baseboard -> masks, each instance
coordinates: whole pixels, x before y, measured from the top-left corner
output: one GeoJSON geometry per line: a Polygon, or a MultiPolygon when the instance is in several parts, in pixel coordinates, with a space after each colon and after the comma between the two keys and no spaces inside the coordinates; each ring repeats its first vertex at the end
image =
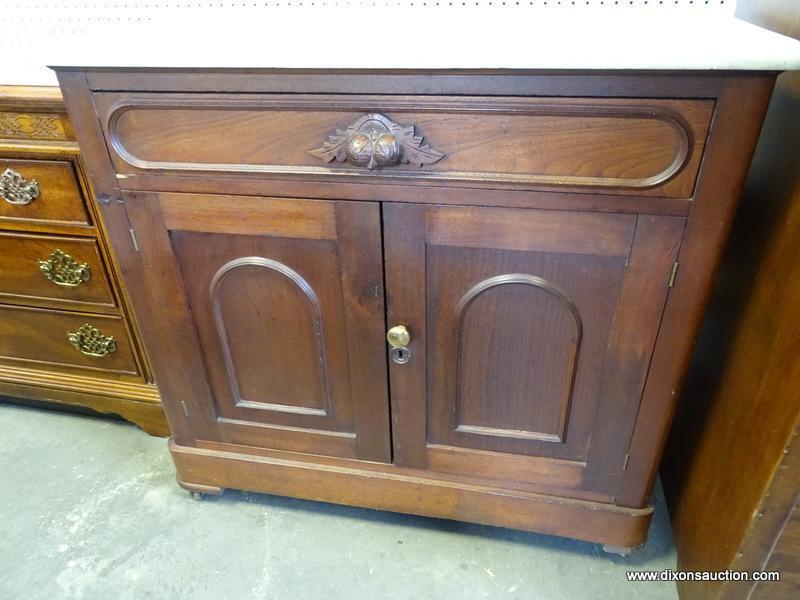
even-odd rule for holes
{"type": "Polygon", "coordinates": [[[290,460],[181,446],[170,440],[170,448],[177,470],[178,479],[187,488],[230,488],[389,511],[465,521],[556,535],[621,547],[637,547],[645,541],[654,507],[631,509],[603,503],[572,499],[449,480],[438,475],[420,476],[421,472],[388,465],[385,470],[364,469],[319,463],[308,461],[290,460]]]}

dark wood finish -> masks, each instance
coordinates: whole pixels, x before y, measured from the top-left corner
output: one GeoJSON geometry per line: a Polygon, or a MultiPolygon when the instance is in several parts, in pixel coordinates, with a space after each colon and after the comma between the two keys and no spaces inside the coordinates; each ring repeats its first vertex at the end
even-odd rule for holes
{"type": "Polygon", "coordinates": [[[181,481],[205,481],[202,485],[222,488],[231,487],[336,503],[460,520],[568,536],[589,541],[608,540],[621,547],[632,547],[645,537],[652,513],[652,507],[641,509],[626,509],[607,504],[567,499],[554,502],[552,496],[512,490],[502,487],[440,479],[428,472],[389,466],[382,470],[368,469],[369,462],[346,467],[330,466],[323,463],[283,459],[178,446],[171,442],[170,447],[181,481]]]}
{"type": "Polygon", "coordinates": [[[619,491],[620,481],[630,462],[630,441],[635,421],[624,419],[615,420],[606,418],[607,414],[632,415],[639,409],[645,382],[649,372],[657,333],[654,323],[661,323],[669,285],[660,275],[667,269],[679,267],[675,261],[685,225],[685,219],[639,215],[625,278],[621,291],[605,362],[592,438],[587,461],[588,465],[584,485],[598,491],[616,495],[619,491]]]}
{"type": "MultiPolygon", "coordinates": [[[[673,523],[679,568],[690,570],[780,570],[781,582],[679,582],[678,592],[683,599],[797,598],[800,591],[797,503],[800,498],[800,404],[797,397],[800,386],[800,274],[797,267],[800,256],[800,155],[796,152],[800,135],[800,76],[794,72],[780,76],[743,195],[743,200],[693,358],[662,466],[662,477],[673,523]]],[[[737,15],[785,34],[800,38],[800,8],[793,0],[739,0],[737,15]]]]}
{"type": "Polygon", "coordinates": [[[172,451],[181,485],[200,492],[232,487],[557,533],[629,548],[641,544],[650,513],[649,496],[681,376],[772,84],[772,74],[470,73],[203,71],[63,69],[59,76],[96,191],[111,199],[102,208],[161,386],[173,434],[172,451]],[[410,126],[444,157],[433,164],[391,164],[379,165],[322,162],[309,152],[369,111],[410,126]],[[316,319],[302,318],[290,286],[262,280],[265,260],[287,264],[319,300],[321,337],[332,348],[346,348],[349,364],[331,373],[349,372],[352,406],[369,412],[362,422],[384,428],[372,437],[356,426],[342,428],[327,414],[309,333],[316,319]],[[268,389],[251,361],[264,352],[246,336],[267,337],[251,314],[261,307],[282,322],[271,327],[278,340],[295,332],[275,364],[275,390],[299,400],[259,409],[246,403],[268,389]],[[227,316],[242,350],[220,351],[213,276],[225,262],[242,266],[241,293],[226,292],[227,316]],[[379,338],[395,324],[408,327],[410,360],[399,365],[379,338]],[[225,386],[245,368],[253,373],[237,399],[225,386]],[[346,332],[329,323],[336,306],[345,307],[346,332]],[[320,430],[309,426],[312,418],[329,419],[320,430]]]}
{"type": "Polygon", "coordinates": [[[630,190],[640,194],[684,198],[691,197],[713,105],[706,101],[563,99],[349,96],[202,96],[100,93],[94,96],[112,149],[112,160],[119,174],[227,172],[291,176],[311,175],[333,179],[367,174],[365,167],[348,163],[327,165],[314,155],[332,132],[343,130],[366,112],[382,110],[397,122],[408,123],[445,157],[422,166],[410,164],[377,169],[368,174],[372,178],[442,181],[461,186],[476,182],[536,188],[553,186],[630,190]]]}
{"type": "Polygon", "coordinates": [[[785,524],[765,566],[765,570],[781,572],[781,581],[779,585],[769,582],[765,583],[759,582],[754,588],[751,598],[755,600],[791,600],[795,598],[800,587],[800,514],[796,505],[792,509],[788,519],[785,524]]]}
{"type": "Polygon", "coordinates": [[[688,221],[685,237],[677,259],[683,268],[672,289],[666,306],[629,451],[631,458],[617,498],[618,503],[625,506],[641,506],[650,496],[657,472],[657,466],[665,444],[681,381],[688,365],[693,344],[730,227],[774,84],[772,77],[749,77],[729,80],[724,86],[719,98],[695,195],[695,205],[688,221]]]}
{"type": "Polygon", "coordinates": [[[119,180],[121,189],[128,191],[158,191],[225,194],[234,189],[240,194],[282,197],[292,196],[309,198],[369,201],[379,198],[384,201],[408,203],[422,203],[431,202],[439,204],[484,206],[487,189],[492,191],[494,205],[516,208],[560,209],[565,208],[590,211],[632,214],[661,214],[687,216],[691,211],[692,200],[629,195],[621,196],[563,191],[525,191],[476,182],[472,188],[435,187],[410,180],[397,184],[327,182],[323,187],[316,182],[296,179],[276,180],[256,176],[217,175],[209,179],[166,175],[129,176],[119,180]]]}
{"type": "Polygon", "coordinates": [[[326,162],[344,162],[371,170],[380,169],[406,164],[420,168],[437,162],[443,158],[444,154],[423,143],[423,137],[415,134],[415,125],[402,125],[393,122],[387,117],[379,113],[367,113],[345,128],[329,135],[321,147],[308,152],[326,162]]]}
{"type": "Polygon", "coordinates": [[[525,96],[683,98],[715,98],[727,74],[700,72],[669,73],[602,71],[585,72],[565,71],[420,70],[242,69],[159,69],[123,68],[117,69],[58,67],[59,76],[82,79],[90,90],[104,91],[108,90],[158,92],[198,92],[364,94],[376,93],[391,94],[525,96]]]}
{"type": "MultiPolygon", "coordinates": [[[[129,419],[153,435],[167,435],[168,429],[158,395],[127,314],[125,296],[106,245],[105,228],[95,212],[90,191],[86,183],[74,132],[59,89],[0,86],[0,171],[10,167],[29,180],[36,179],[40,194],[29,204],[16,206],[0,200],[0,328],[0,394],[16,402],[52,403],[85,406],[101,412],[113,412],[129,419]],[[67,338],[67,331],[76,332],[85,324],[90,324],[116,339],[117,350],[104,357],[90,357],[77,350],[67,338]],[[60,286],[47,278],[39,263],[53,257],[57,249],[74,259],[76,266],[86,265],[89,275],[79,278],[75,287],[60,286]]],[[[76,282],[62,275],[61,283],[76,282]]]]}
{"type": "MultiPolygon", "coordinates": [[[[249,445],[389,462],[388,405],[383,362],[383,301],[378,207],[373,204],[341,204],[336,202],[217,196],[162,194],[131,205],[128,211],[141,246],[151,247],[167,237],[171,254],[158,257],[161,262],[175,261],[172,273],[180,273],[180,280],[170,283],[185,295],[197,340],[214,403],[203,408],[216,430],[209,439],[249,445]],[[350,368],[361,358],[371,368],[350,368]],[[245,223],[234,216],[248,214],[245,223]]],[[[136,286],[157,288],[163,273],[144,273],[136,286]]],[[[151,351],[155,361],[174,369],[170,356],[157,347],[151,351]]],[[[158,323],[165,336],[183,336],[181,329],[158,323]]],[[[191,345],[194,335],[177,342],[191,345]]]]}
{"type": "Polygon", "coordinates": [[[533,483],[557,485],[561,489],[574,488],[573,495],[600,492],[613,498],[618,482],[636,409],[620,399],[637,399],[641,392],[683,227],[681,218],[486,208],[423,207],[385,204],[384,224],[390,290],[399,289],[409,293],[389,295],[390,324],[404,323],[412,333],[411,364],[391,366],[393,415],[419,415],[411,425],[422,429],[401,438],[406,445],[395,448],[395,459],[408,466],[462,470],[461,464],[486,477],[515,478],[510,473],[482,467],[509,455],[521,455],[516,475],[533,483]],[[590,443],[596,431],[606,434],[600,446],[590,453],[590,443]],[[436,463],[428,462],[426,447],[435,446],[436,463]],[[533,472],[542,471],[545,477],[538,482],[533,472]],[[593,475],[590,486],[584,480],[584,473],[593,475]],[[408,440],[413,438],[420,447],[408,447],[408,440]],[[414,238],[406,237],[409,231],[421,232],[414,238]],[[609,391],[597,395],[602,384],[609,391]],[[606,404],[598,410],[598,398],[606,404]]]}

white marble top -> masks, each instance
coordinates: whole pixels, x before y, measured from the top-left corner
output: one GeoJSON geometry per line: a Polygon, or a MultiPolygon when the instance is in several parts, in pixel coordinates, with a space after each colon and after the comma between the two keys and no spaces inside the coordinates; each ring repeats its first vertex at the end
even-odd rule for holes
{"type": "Polygon", "coordinates": [[[729,16],[673,14],[624,14],[608,10],[575,12],[502,11],[486,7],[460,9],[400,7],[355,8],[319,7],[307,10],[277,7],[248,14],[245,9],[232,12],[182,12],[179,20],[167,18],[89,24],[54,32],[43,39],[11,28],[11,34],[0,37],[0,52],[5,57],[0,68],[0,85],[56,85],[55,75],[45,65],[99,67],[182,67],[424,69],[503,69],[800,70],[800,42],[768,31],[729,16]]]}

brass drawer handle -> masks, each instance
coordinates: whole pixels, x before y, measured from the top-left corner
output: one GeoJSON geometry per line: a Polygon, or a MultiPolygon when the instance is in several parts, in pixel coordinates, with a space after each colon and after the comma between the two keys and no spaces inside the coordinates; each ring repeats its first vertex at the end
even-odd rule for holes
{"type": "Polygon", "coordinates": [[[311,154],[329,162],[336,161],[347,162],[356,166],[365,166],[370,170],[406,163],[410,163],[419,167],[435,163],[445,156],[444,154],[423,144],[423,137],[414,135],[415,125],[398,125],[382,114],[371,113],[365,115],[349,126],[343,131],[339,129],[329,137],[322,147],[310,151],[311,154]]]}
{"type": "Polygon", "coordinates": [[[112,336],[105,336],[96,328],[86,323],[76,332],[67,332],[67,338],[72,345],[81,352],[86,355],[96,357],[102,357],[108,355],[116,350],[116,339],[112,336]]]}
{"type": "Polygon", "coordinates": [[[85,263],[78,263],[69,255],[57,248],[48,259],[39,261],[39,267],[47,279],[60,286],[71,288],[77,287],[83,283],[89,281],[91,275],[91,271],[89,265],[85,263]]]}
{"type": "Polygon", "coordinates": [[[38,184],[36,180],[27,181],[21,174],[9,168],[7,168],[0,177],[0,195],[4,200],[13,205],[25,205],[29,204],[38,197],[40,192],[38,184]]]}

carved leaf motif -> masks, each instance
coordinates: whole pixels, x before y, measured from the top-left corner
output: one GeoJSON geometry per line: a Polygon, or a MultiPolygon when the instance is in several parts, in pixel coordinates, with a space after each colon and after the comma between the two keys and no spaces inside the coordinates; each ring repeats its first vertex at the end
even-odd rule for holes
{"type": "Polygon", "coordinates": [[[444,157],[444,154],[431,148],[427,145],[423,145],[423,136],[415,136],[415,129],[413,125],[405,126],[395,125],[404,144],[403,162],[412,164],[416,166],[421,167],[427,164],[432,164],[444,157]]]}
{"type": "Polygon", "coordinates": [[[420,140],[415,144],[405,144],[404,153],[403,157],[405,162],[421,167],[427,164],[432,164],[443,158],[444,154],[431,148],[427,145],[421,145],[422,138],[417,137],[413,140],[420,140]]]}
{"type": "Polygon", "coordinates": [[[329,139],[324,143],[323,147],[310,151],[310,154],[321,158],[327,162],[331,162],[335,160],[342,162],[346,160],[346,145],[354,131],[350,125],[345,132],[337,128],[336,133],[329,136],[329,139]]]}
{"type": "Polygon", "coordinates": [[[393,122],[385,116],[377,113],[368,113],[343,130],[339,129],[324,142],[322,147],[309,152],[327,162],[339,161],[367,167],[371,170],[376,167],[376,161],[363,159],[364,152],[374,152],[377,146],[374,142],[364,150],[359,146],[359,155],[355,160],[348,150],[354,137],[359,134],[363,139],[365,135],[371,140],[377,139],[382,131],[392,135],[399,143],[401,149],[396,155],[389,158],[383,157],[383,161],[377,162],[377,166],[389,166],[406,163],[419,167],[435,163],[443,158],[444,154],[423,143],[423,137],[415,135],[415,125],[401,125],[393,122]]]}

